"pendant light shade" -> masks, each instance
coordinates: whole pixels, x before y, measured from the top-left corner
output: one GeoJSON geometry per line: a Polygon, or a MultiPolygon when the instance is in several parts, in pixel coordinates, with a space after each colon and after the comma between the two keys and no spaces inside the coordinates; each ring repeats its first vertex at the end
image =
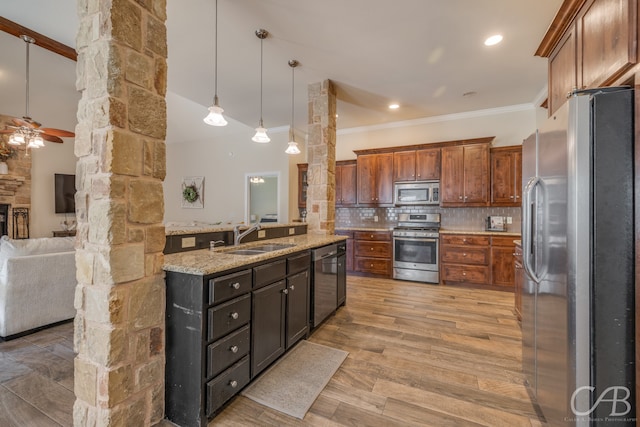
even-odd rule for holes
{"type": "Polygon", "coordinates": [[[215,21],[214,30],[215,34],[214,53],[214,101],[212,106],[208,108],[209,114],[202,120],[207,124],[213,126],[226,126],[228,122],[225,119],[222,114],[225,111],[220,107],[217,92],[217,66],[218,62],[217,57],[217,49],[218,37],[217,32],[218,10],[218,1],[216,0],[215,3],[215,21]]]}
{"type": "Polygon", "coordinates": [[[288,61],[288,65],[292,68],[292,91],[291,98],[292,96],[291,109],[291,123],[289,133],[289,140],[287,150],[286,148],[285,153],[295,155],[293,154],[298,154],[301,152],[298,145],[295,141],[294,126],[294,77],[295,69],[299,64],[298,60],[293,59],[288,61]]]}
{"type": "Polygon", "coordinates": [[[254,142],[261,143],[267,143],[271,141],[267,134],[267,129],[263,127],[262,109],[263,99],[262,101],[263,93],[263,40],[268,36],[268,32],[264,29],[260,29],[255,32],[256,36],[260,39],[260,84],[260,117],[259,126],[255,129],[256,133],[252,139],[254,142]]]}

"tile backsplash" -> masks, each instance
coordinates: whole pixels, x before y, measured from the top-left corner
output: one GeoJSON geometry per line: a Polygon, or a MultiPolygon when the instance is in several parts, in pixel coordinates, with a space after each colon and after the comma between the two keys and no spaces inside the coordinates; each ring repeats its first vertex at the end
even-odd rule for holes
{"type": "Polygon", "coordinates": [[[421,207],[362,208],[356,207],[352,208],[336,207],[336,228],[345,227],[392,227],[396,225],[399,213],[441,213],[441,227],[445,229],[466,230],[484,230],[486,218],[490,216],[512,217],[512,224],[507,224],[507,232],[521,232],[521,209],[517,207],[446,208],[421,206],[421,207]]]}

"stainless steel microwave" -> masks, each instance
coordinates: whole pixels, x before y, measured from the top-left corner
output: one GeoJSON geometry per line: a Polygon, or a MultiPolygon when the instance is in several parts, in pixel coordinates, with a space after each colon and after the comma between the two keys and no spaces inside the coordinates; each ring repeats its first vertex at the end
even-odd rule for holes
{"type": "Polygon", "coordinates": [[[394,185],[394,204],[398,206],[409,205],[439,205],[439,181],[418,181],[414,182],[396,182],[394,185]]]}

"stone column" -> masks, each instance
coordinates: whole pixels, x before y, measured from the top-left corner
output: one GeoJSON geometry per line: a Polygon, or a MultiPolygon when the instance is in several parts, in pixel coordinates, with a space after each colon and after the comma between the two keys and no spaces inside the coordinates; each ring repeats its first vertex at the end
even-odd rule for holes
{"type": "Polygon", "coordinates": [[[307,210],[308,233],[328,235],[334,234],[335,224],[335,155],[336,133],[336,92],[333,84],[329,79],[320,83],[316,83],[308,85],[309,107],[308,142],[307,144],[308,170],[307,210]]]}
{"type": "Polygon", "coordinates": [[[165,231],[162,223],[164,210],[162,182],[165,176],[166,92],[166,0],[77,0],[80,23],[77,39],[78,56],[76,85],[82,96],[78,106],[75,151],[78,161],[76,175],[76,209],[78,228],[76,254],[77,274],[75,334],[75,401],[73,417],[75,426],[148,426],[158,423],[164,416],[164,319],[165,295],[162,251],[165,243],[165,231]]]}

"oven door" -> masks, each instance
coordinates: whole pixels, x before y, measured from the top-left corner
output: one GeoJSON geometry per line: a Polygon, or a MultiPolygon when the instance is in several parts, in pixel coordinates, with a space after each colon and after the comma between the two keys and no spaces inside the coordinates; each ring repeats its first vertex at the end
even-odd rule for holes
{"type": "Polygon", "coordinates": [[[438,271],[438,261],[439,257],[438,248],[438,238],[412,237],[393,237],[393,262],[394,268],[399,268],[432,271],[438,271]]]}

